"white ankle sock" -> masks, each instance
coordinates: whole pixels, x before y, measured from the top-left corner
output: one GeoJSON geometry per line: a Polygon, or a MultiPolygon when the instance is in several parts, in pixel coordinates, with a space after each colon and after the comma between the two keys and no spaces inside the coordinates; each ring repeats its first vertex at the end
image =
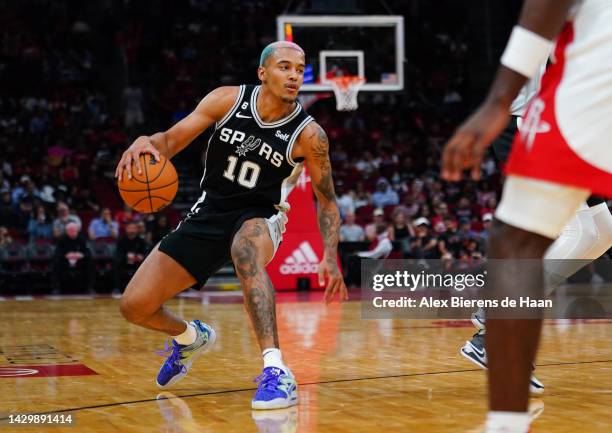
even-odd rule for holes
{"type": "Polygon", "coordinates": [[[530,425],[530,417],[528,412],[516,412],[494,411],[490,411],[487,417],[485,433],[528,433],[530,425]]]}
{"type": "Polygon", "coordinates": [[[179,335],[172,337],[176,342],[181,345],[191,345],[196,341],[197,333],[195,326],[191,323],[185,322],[187,326],[185,331],[179,335]]]}
{"type": "Polygon", "coordinates": [[[262,351],[264,363],[264,368],[271,367],[276,367],[281,369],[287,373],[288,372],[284,364],[282,359],[282,355],[280,349],[276,348],[268,348],[262,351]]]}

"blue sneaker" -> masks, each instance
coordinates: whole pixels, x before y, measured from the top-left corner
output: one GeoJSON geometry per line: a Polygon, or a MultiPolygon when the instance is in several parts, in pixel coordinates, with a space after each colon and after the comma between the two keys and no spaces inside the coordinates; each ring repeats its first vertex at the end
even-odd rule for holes
{"type": "Polygon", "coordinates": [[[252,401],[252,409],[260,410],[273,409],[280,409],[290,407],[296,405],[298,401],[297,390],[297,382],[290,371],[287,373],[281,369],[276,367],[265,367],[261,375],[254,380],[258,384],[258,388],[252,401]]]}
{"type": "Polygon", "coordinates": [[[197,320],[190,323],[195,326],[197,334],[196,341],[192,344],[187,346],[178,344],[175,340],[172,340],[172,347],[169,347],[167,341],[165,348],[159,354],[165,354],[171,351],[171,353],[162,365],[157,377],[157,386],[163,389],[168,387],[183,378],[187,373],[195,359],[210,349],[216,340],[216,335],[214,330],[208,325],[197,320]]]}

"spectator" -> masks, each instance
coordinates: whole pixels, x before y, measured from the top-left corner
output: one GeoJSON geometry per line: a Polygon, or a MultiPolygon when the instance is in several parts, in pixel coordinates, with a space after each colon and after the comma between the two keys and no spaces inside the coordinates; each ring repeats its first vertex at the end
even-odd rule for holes
{"type": "Polygon", "coordinates": [[[30,219],[28,225],[27,229],[31,242],[41,239],[47,239],[49,240],[53,238],[53,230],[51,222],[49,218],[47,217],[45,207],[39,204],[36,208],[34,217],[30,219]]]}
{"type": "Polygon", "coordinates": [[[471,260],[478,260],[482,259],[482,250],[481,245],[477,239],[471,237],[465,244],[465,250],[471,260]]]}
{"type": "Polygon", "coordinates": [[[393,248],[391,241],[389,240],[387,224],[384,221],[376,225],[376,239],[371,245],[369,250],[358,252],[348,258],[348,263],[345,281],[348,286],[353,287],[360,284],[361,276],[361,270],[360,263],[362,258],[375,259],[383,259],[389,256],[393,248]]]}
{"type": "Polygon", "coordinates": [[[357,170],[366,174],[372,173],[376,169],[378,169],[378,161],[374,160],[372,154],[367,150],[363,155],[361,159],[356,162],[355,167],[357,170]]]}
{"type": "Polygon", "coordinates": [[[31,182],[30,176],[24,175],[20,178],[20,182],[13,188],[12,193],[12,202],[16,204],[20,202],[23,197],[27,195],[26,188],[27,190],[27,184],[31,182]]]}
{"type": "Polygon", "coordinates": [[[340,230],[340,241],[347,242],[359,242],[364,241],[365,237],[365,233],[363,228],[359,225],[355,223],[355,217],[354,213],[348,213],[345,217],[345,223],[341,225],[340,230]]]}
{"type": "Polygon", "coordinates": [[[490,197],[486,202],[484,207],[482,208],[481,209],[481,215],[484,217],[485,214],[494,214],[497,206],[497,201],[496,197],[490,197]]]}
{"type": "Polygon", "coordinates": [[[16,213],[16,223],[15,228],[22,232],[26,232],[28,227],[29,222],[32,217],[33,211],[33,202],[29,197],[25,196],[21,200],[18,205],[18,209],[16,213]]]}
{"type": "Polygon", "coordinates": [[[354,191],[345,191],[342,181],[338,181],[336,186],[336,192],[338,197],[337,202],[341,216],[343,217],[349,214],[353,214],[356,208],[354,196],[354,191]]]}
{"type": "Polygon", "coordinates": [[[418,214],[420,208],[419,204],[415,198],[413,194],[409,193],[403,196],[402,206],[405,212],[407,217],[411,218],[418,214]]]}
{"type": "Polygon", "coordinates": [[[16,227],[17,223],[16,216],[14,212],[12,200],[10,190],[6,189],[1,191],[0,200],[0,225],[12,228],[16,227]]]}
{"type": "Polygon", "coordinates": [[[413,230],[407,222],[406,215],[403,208],[397,208],[393,210],[392,219],[393,222],[389,229],[389,237],[391,241],[396,241],[401,242],[404,240],[409,238],[414,235],[413,230]]]}
{"type": "Polygon", "coordinates": [[[357,182],[355,194],[354,193],[355,207],[356,209],[360,207],[369,205],[371,202],[371,198],[370,193],[366,191],[364,187],[363,182],[357,182]]]}
{"type": "Polygon", "coordinates": [[[468,198],[466,197],[461,197],[453,213],[460,219],[466,218],[469,219],[473,216],[473,212],[472,207],[468,198]]]}
{"type": "Polygon", "coordinates": [[[388,227],[386,223],[381,223],[376,226],[376,241],[372,244],[371,248],[367,251],[356,253],[359,257],[363,258],[380,259],[388,257],[391,252],[393,248],[392,244],[389,238],[389,232],[388,227]]]}
{"type": "Polygon", "coordinates": [[[68,206],[63,202],[59,202],[57,206],[57,217],[53,223],[53,234],[54,238],[59,238],[65,234],[66,226],[71,222],[76,223],[78,226],[80,231],[82,224],[80,219],[77,215],[71,214],[68,206]]]}
{"type": "Polygon", "coordinates": [[[136,221],[137,229],[137,235],[142,238],[146,240],[148,236],[145,222],[141,219],[141,220],[136,221]]]}
{"type": "Polygon", "coordinates": [[[482,216],[483,229],[479,235],[480,239],[481,239],[481,243],[483,246],[487,243],[493,218],[493,214],[489,213],[487,213],[482,216]]]}
{"type": "Polygon", "coordinates": [[[489,181],[483,180],[480,185],[480,187],[477,193],[477,200],[479,205],[486,207],[490,199],[496,199],[496,191],[492,190],[489,181]]]}
{"type": "Polygon", "coordinates": [[[440,202],[434,209],[434,215],[431,219],[432,227],[436,232],[442,232],[446,230],[446,225],[444,221],[449,215],[448,205],[444,202],[440,202]]]}
{"type": "Polygon", "coordinates": [[[471,219],[465,217],[460,219],[459,224],[460,222],[459,229],[459,234],[464,241],[469,239],[476,238],[480,235],[472,229],[471,219]]]}
{"type": "Polygon", "coordinates": [[[0,248],[4,248],[11,244],[12,243],[12,239],[9,234],[8,229],[4,226],[0,226],[0,248]]]}
{"type": "Polygon", "coordinates": [[[41,194],[39,190],[37,188],[33,181],[26,176],[23,176],[28,179],[24,183],[23,181],[24,187],[24,192],[21,199],[30,199],[31,201],[40,200],[41,200],[41,194]]]}
{"type": "Polygon", "coordinates": [[[129,86],[124,89],[123,96],[124,118],[124,126],[129,129],[143,124],[144,122],[144,116],[142,108],[143,95],[141,89],[135,86],[129,86]]]}
{"type": "Polygon", "coordinates": [[[70,185],[76,183],[79,177],[79,171],[77,167],[73,162],[72,155],[66,157],[63,163],[63,167],[60,169],[60,173],[59,177],[61,181],[65,184],[70,185]]]}
{"type": "Polygon", "coordinates": [[[85,239],[80,234],[80,224],[70,220],[65,226],[65,234],[61,236],[57,243],[52,268],[54,272],[55,291],[61,291],[66,288],[68,284],[79,289],[83,289],[81,285],[83,281],[86,281],[86,289],[91,292],[93,289],[93,264],[91,258],[91,254],[85,239]]]}
{"type": "Polygon", "coordinates": [[[135,212],[126,204],[124,204],[123,210],[119,211],[115,214],[115,220],[119,223],[121,231],[124,232],[125,228],[128,223],[133,221],[137,221],[141,219],[139,214],[135,212]]]}
{"type": "Polygon", "coordinates": [[[365,230],[366,239],[370,241],[374,241],[377,237],[376,231],[378,226],[385,222],[385,216],[383,209],[378,208],[373,211],[373,222],[366,225],[365,230]]]}
{"type": "Polygon", "coordinates": [[[423,217],[415,219],[414,226],[416,227],[415,232],[415,236],[411,239],[410,246],[410,254],[412,258],[421,259],[436,259],[441,258],[437,247],[438,241],[430,232],[430,223],[428,219],[423,217]]]}
{"type": "Polygon", "coordinates": [[[100,212],[100,207],[96,202],[94,197],[92,197],[91,191],[86,187],[77,187],[76,185],[71,188],[71,207],[77,211],[87,211],[91,210],[96,212],[100,212]]]}
{"type": "Polygon", "coordinates": [[[0,159],[0,173],[9,177],[12,176],[12,166],[10,162],[8,161],[3,157],[1,158],[0,159]]]}
{"type": "Polygon", "coordinates": [[[98,218],[94,218],[91,222],[88,229],[89,239],[94,240],[100,238],[118,238],[119,234],[119,225],[116,221],[112,220],[111,212],[109,208],[103,208],[98,218]]]}
{"type": "Polygon", "coordinates": [[[372,202],[376,207],[383,208],[388,205],[395,205],[399,204],[399,198],[397,192],[394,191],[386,178],[380,178],[377,182],[376,187],[376,191],[372,195],[372,202]]]}
{"type": "Polygon", "coordinates": [[[9,190],[10,190],[10,184],[8,180],[5,177],[4,173],[0,170],[0,191],[9,190]]]}
{"type": "Polygon", "coordinates": [[[143,237],[139,236],[139,228],[137,222],[132,221],[126,224],[125,234],[121,236],[117,242],[113,263],[114,267],[115,287],[115,291],[121,291],[125,286],[127,281],[136,270],[146,255],[149,249],[149,244],[143,237]]]}
{"type": "Polygon", "coordinates": [[[458,258],[462,247],[462,239],[458,232],[456,220],[449,216],[444,218],[445,231],[439,236],[438,241],[439,252],[440,252],[442,258],[446,259],[451,258],[458,258]]]}

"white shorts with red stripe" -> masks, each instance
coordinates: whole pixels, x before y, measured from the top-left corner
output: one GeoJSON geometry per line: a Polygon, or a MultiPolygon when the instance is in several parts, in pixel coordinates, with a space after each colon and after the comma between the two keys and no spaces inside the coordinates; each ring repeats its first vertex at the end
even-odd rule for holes
{"type": "Polygon", "coordinates": [[[591,193],[612,197],[612,0],[585,0],[577,6],[572,21],[567,23],[558,38],[551,64],[544,75],[540,92],[529,106],[521,128],[515,139],[506,169],[509,176],[496,217],[509,224],[553,238],[557,236],[567,221],[585,198],[591,193]],[[545,218],[537,223],[533,218],[545,218]],[[516,184],[521,184],[519,195],[516,184]],[[550,203],[556,196],[557,203],[550,203]],[[558,192],[552,193],[551,188],[558,192]]]}

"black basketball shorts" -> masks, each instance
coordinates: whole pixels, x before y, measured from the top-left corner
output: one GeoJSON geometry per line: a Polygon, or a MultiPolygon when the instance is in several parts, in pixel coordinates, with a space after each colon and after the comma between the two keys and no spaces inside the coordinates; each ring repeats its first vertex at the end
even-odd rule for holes
{"type": "Polygon", "coordinates": [[[519,117],[517,116],[512,116],[507,126],[501,134],[493,141],[492,145],[493,153],[498,162],[505,164],[509,156],[514,138],[518,129],[518,124],[517,124],[519,117]]]}
{"type": "Polygon", "coordinates": [[[210,276],[231,261],[231,247],[234,236],[245,221],[255,218],[262,218],[266,220],[272,241],[276,252],[284,231],[284,220],[282,214],[273,209],[265,208],[253,208],[235,211],[224,212],[203,206],[197,213],[192,213],[180,222],[176,229],[164,237],[159,244],[159,250],[173,258],[195,278],[199,286],[203,285],[210,276]]]}

